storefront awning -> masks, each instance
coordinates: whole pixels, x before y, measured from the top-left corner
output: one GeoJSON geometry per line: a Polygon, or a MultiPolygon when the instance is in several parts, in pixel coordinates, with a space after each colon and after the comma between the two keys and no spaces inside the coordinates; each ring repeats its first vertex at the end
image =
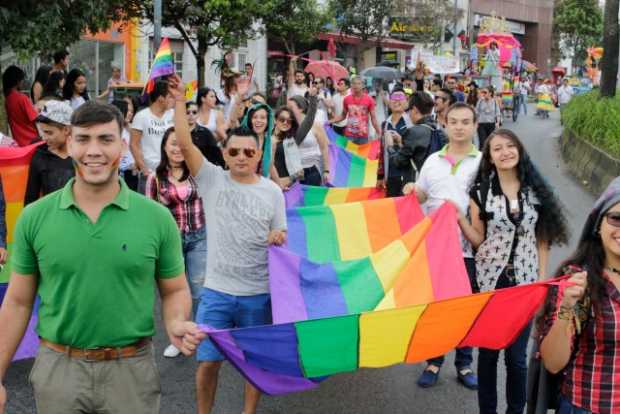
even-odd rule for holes
{"type": "MultiPolygon", "coordinates": [[[[326,33],[320,33],[318,36],[319,39],[328,41],[332,39],[337,43],[355,45],[365,42],[360,37],[356,36],[332,32],[328,32],[326,33]]],[[[414,47],[414,43],[404,41],[391,38],[383,38],[379,41],[375,38],[370,38],[368,42],[380,44],[382,47],[406,50],[410,50],[414,47]]]]}

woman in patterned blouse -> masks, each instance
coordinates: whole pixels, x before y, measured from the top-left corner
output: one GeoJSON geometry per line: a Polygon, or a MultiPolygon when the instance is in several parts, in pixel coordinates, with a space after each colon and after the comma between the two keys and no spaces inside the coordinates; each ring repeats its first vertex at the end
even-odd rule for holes
{"type": "MultiPolygon", "coordinates": [[[[491,134],[484,146],[480,168],[470,192],[470,210],[471,222],[461,213],[459,223],[464,234],[476,250],[476,282],[480,291],[489,291],[501,288],[506,288],[534,282],[544,275],[550,243],[563,244],[568,240],[566,222],[558,201],[537,172],[518,137],[511,130],[501,129],[491,134]]],[[[520,334],[514,343],[503,351],[507,370],[506,382],[508,413],[522,413],[526,402],[527,360],[527,344],[531,326],[527,326],[520,334]]],[[[480,413],[497,413],[497,366],[499,351],[480,348],[478,363],[478,396],[480,413]]]]}

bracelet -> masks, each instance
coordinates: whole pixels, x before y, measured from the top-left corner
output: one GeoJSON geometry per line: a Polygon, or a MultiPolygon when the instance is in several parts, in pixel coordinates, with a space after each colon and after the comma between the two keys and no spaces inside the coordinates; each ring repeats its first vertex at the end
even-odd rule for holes
{"type": "Polygon", "coordinates": [[[573,307],[569,307],[567,306],[561,305],[557,312],[557,318],[562,320],[571,321],[575,318],[575,312],[573,307]]]}

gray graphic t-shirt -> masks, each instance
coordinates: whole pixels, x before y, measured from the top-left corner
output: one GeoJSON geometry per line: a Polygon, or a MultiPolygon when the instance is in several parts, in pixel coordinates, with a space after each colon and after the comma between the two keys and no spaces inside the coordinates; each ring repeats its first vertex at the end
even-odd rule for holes
{"type": "Polygon", "coordinates": [[[267,237],[271,230],[286,230],[286,217],[284,197],[279,187],[271,181],[262,177],[256,184],[242,184],[235,181],[230,177],[230,172],[210,163],[205,159],[196,179],[199,193],[203,200],[207,227],[207,268],[204,286],[230,295],[245,296],[269,293],[267,237]]]}

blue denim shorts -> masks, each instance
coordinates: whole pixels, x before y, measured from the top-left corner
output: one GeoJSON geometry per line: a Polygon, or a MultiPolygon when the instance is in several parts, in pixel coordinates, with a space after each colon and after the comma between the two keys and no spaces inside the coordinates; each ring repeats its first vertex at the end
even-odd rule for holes
{"type": "MultiPolygon", "coordinates": [[[[196,315],[196,323],[209,326],[218,329],[238,328],[271,324],[272,320],[270,294],[263,294],[248,296],[234,296],[207,288],[203,288],[200,302],[196,315]]],[[[224,357],[209,339],[205,339],[197,349],[197,361],[222,361],[224,357]]]]}

